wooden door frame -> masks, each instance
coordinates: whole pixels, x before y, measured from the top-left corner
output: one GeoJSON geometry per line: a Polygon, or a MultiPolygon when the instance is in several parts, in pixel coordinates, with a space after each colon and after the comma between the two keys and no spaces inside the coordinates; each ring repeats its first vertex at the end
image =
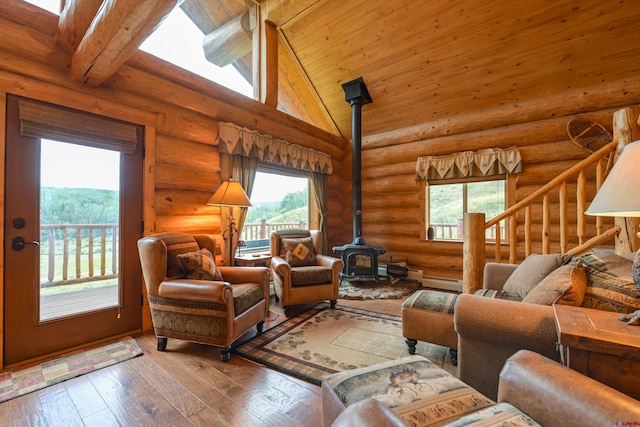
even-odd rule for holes
{"type": "MultiPolygon", "coordinates": [[[[155,223],[154,199],[155,183],[155,144],[156,138],[157,114],[141,110],[135,107],[117,103],[97,95],[102,90],[88,88],[83,92],[43,82],[3,71],[0,71],[0,160],[3,169],[0,178],[0,239],[4,242],[5,208],[5,168],[6,160],[5,156],[6,144],[6,103],[7,93],[63,106],[133,123],[144,126],[144,134],[145,154],[143,160],[143,215],[144,227],[143,234],[148,234],[155,223]]],[[[4,260],[5,254],[4,245],[0,245],[0,369],[4,369],[4,260]]],[[[147,330],[151,328],[151,317],[146,301],[142,308],[142,329],[147,330]]],[[[142,293],[146,296],[146,290],[141,282],[142,293]]]]}

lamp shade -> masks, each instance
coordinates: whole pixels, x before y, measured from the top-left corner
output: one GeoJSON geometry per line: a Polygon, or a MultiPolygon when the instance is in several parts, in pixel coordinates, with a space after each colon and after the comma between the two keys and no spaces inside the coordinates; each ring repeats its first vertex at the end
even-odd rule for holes
{"type": "Polygon", "coordinates": [[[587,215],[602,216],[640,217],[640,141],[636,141],[626,145],[586,212],[587,215]]]}
{"type": "Polygon", "coordinates": [[[227,206],[246,207],[250,207],[252,206],[247,195],[239,182],[231,181],[225,181],[221,185],[207,203],[207,205],[227,206]]]}

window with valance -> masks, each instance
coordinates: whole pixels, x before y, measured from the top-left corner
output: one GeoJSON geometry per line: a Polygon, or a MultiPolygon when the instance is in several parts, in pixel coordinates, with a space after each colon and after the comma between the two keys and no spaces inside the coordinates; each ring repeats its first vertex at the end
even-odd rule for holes
{"type": "MultiPolygon", "coordinates": [[[[324,231],[324,243],[326,253],[326,239],[327,233],[325,219],[327,211],[327,176],[333,172],[331,157],[327,154],[266,135],[257,132],[231,123],[219,123],[219,150],[221,157],[221,171],[223,180],[233,179],[240,182],[247,194],[251,196],[257,170],[266,168],[271,172],[281,169],[284,175],[290,175],[292,171],[300,171],[308,176],[312,185],[313,202],[309,209],[317,214],[318,219],[309,225],[324,231]]],[[[233,214],[241,231],[246,217],[246,208],[241,211],[233,214]]],[[[238,243],[233,241],[234,247],[238,243]]]]}
{"type": "MultiPolygon", "coordinates": [[[[484,212],[490,218],[501,212],[510,204],[509,197],[514,181],[507,178],[511,175],[522,171],[522,160],[517,146],[505,149],[494,148],[475,151],[468,151],[439,156],[424,156],[417,159],[415,175],[421,189],[421,204],[420,215],[425,227],[421,232],[421,238],[432,238],[444,240],[462,240],[462,217],[465,212],[484,212]]],[[[489,229],[487,238],[492,240],[495,229],[489,229]]]]}
{"type": "Polygon", "coordinates": [[[416,167],[416,179],[421,179],[427,181],[450,180],[464,178],[484,177],[517,173],[522,172],[521,156],[516,146],[505,149],[494,148],[475,151],[467,151],[438,156],[425,156],[417,158],[416,167]]]}
{"type": "Polygon", "coordinates": [[[252,130],[229,123],[220,123],[219,128],[220,153],[256,158],[260,161],[275,165],[329,175],[333,172],[330,156],[324,153],[297,145],[283,140],[276,139],[268,135],[264,135],[252,130]]]}

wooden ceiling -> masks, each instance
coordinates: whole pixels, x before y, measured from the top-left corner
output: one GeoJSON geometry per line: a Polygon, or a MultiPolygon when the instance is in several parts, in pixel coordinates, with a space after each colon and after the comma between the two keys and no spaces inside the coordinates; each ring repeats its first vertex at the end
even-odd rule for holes
{"type": "MultiPolygon", "coordinates": [[[[639,9],[633,0],[606,2],[599,0],[519,0],[514,2],[502,0],[434,0],[429,2],[401,0],[202,0],[112,0],[103,2],[99,0],[67,0],[60,21],[58,39],[65,48],[75,52],[70,74],[89,85],[99,85],[130,53],[174,5],[179,4],[206,34],[217,31],[259,5],[260,9],[253,19],[267,19],[276,25],[278,41],[278,109],[349,139],[351,135],[351,111],[341,87],[343,83],[362,76],[374,101],[363,108],[363,135],[383,134],[485,109],[509,105],[575,88],[622,80],[640,71],[639,9]],[[96,14],[102,16],[102,20],[86,20],[96,14]]],[[[256,54],[241,47],[243,37],[255,41],[250,29],[244,28],[229,39],[240,54],[234,64],[248,80],[254,79],[252,69],[256,54]]]]}

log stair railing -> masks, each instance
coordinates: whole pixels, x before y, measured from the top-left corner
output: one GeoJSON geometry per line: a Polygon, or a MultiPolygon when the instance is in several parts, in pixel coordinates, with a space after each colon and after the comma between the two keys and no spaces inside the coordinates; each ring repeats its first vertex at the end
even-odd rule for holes
{"type": "Polygon", "coordinates": [[[605,179],[606,157],[617,149],[618,141],[613,141],[556,177],[530,195],[487,222],[483,213],[466,213],[464,219],[463,270],[463,291],[471,293],[482,287],[482,276],[486,257],[485,252],[493,246],[495,251],[495,262],[502,262],[503,243],[499,223],[507,220],[508,238],[504,243],[509,249],[508,263],[517,263],[518,236],[517,231],[518,215],[524,213],[524,257],[532,254],[532,231],[531,204],[542,199],[542,233],[541,237],[542,253],[551,253],[551,210],[550,195],[554,190],[559,192],[559,240],[560,252],[575,255],[582,253],[609,240],[621,230],[617,225],[605,231],[603,217],[596,217],[596,235],[588,239],[585,213],[587,206],[585,169],[595,164],[596,172],[596,189],[600,188],[605,179]],[[576,195],[576,213],[578,246],[569,249],[569,225],[567,183],[575,178],[577,184],[576,195]],[[486,242],[486,230],[495,226],[495,241],[486,242]]]}

